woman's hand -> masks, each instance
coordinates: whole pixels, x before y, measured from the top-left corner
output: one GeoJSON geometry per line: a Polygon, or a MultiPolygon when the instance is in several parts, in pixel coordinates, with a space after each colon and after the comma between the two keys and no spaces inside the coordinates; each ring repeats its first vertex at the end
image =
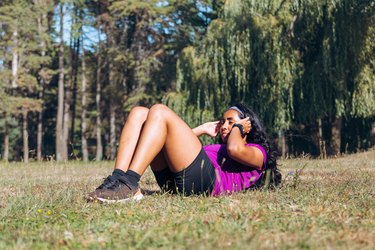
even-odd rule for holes
{"type": "Polygon", "coordinates": [[[203,134],[210,135],[208,136],[214,137],[218,134],[220,127],[220,123],[219,121],[215,121],[213,122],[207,122],[193,129],[194,135],[195,133],[198,137],[199,136],[203,134]]]}
{"type": "Polygon", "coordinates": [[[249,118],[250,117],[247,117],[235,123],[240,124],[242,125],[244,130],[244,134],[246,134],[250,133],[251,129],[251,122],[249,118]]]}
{"type": "Polygon", "coordinates": [[[220,127],[220,123],[219,121],[215,121],[213,122],[209,122],[202,124],[203,128],[204,128],[205,134],[210,135],[208,136],[214,137],[218,134],[220,127]]]}

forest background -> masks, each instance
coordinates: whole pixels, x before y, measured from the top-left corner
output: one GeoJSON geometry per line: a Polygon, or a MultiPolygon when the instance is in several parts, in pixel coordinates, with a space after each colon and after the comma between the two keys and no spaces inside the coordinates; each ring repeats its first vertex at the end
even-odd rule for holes
{"type": "MultiPolygon", "coordinates": [[[[375,2],[371,0],[226,0],[151,0],[145,1],[121,0],[0,0],[0,158],[7,161],[56,160],[80,159],[85,160],[115,159],[118,138],[128,113],[134,105],[150,106],[161,101],[172,108],[192,127],[204,122],[217,119],[225,108],[237,102],[247,102],[259,115],[283,157],[307,154],[321,157],[365,150],[375,145],[375,2]]],[[[202,138],[205,143],[213,141],[209,138],[202,138]]]]}

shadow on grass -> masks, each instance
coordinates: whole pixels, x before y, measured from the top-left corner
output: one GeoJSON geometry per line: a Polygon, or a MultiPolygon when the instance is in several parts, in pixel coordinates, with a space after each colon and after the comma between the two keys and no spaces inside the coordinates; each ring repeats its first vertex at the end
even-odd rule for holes
{"type": "Polygon", "coordinates": [[[145,195],[149,195],[160,194],[164,193],[162,191],[158,190],[142,189],[141,190],[142,194],[145,195]]]}

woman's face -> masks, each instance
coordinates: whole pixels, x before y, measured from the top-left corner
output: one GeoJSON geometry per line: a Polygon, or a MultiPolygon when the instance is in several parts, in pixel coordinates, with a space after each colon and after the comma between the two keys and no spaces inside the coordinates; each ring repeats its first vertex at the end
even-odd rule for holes
{"type": "Polygon", "coordinates": [[[235,110],[229,109],[224,113],[222,118],[220,122],[220,134],[221,138],[225,144],[227,142],[229,135],[233,125],[241,120],[239,116],[239,113],[235,110]]]}

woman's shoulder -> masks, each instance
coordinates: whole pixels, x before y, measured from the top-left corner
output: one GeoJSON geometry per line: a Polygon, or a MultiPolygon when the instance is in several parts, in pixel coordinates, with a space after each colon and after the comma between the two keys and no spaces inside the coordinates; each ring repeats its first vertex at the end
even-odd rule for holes
{"type": "Polygon", "coordinates": [[[246,146],[251,147],[255,147],[259,149],[262,153],[264,157],[265,160],[267,156],[267,153],[263,146],[259,144],[253,143],[246,143],[246,146]]]}

